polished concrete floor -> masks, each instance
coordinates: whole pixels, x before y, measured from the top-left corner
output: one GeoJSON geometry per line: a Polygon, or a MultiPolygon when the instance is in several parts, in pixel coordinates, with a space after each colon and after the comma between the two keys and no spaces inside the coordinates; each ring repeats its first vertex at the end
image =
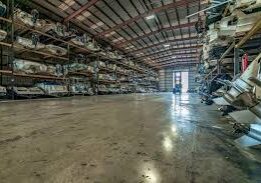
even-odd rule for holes
{"type": "Polygon", "coordinates": [[[235,145],[231,125],[226,117],[222,117],[215,106],[206,106],[200,103],[197,95],[182,95],[174,96],[170,94],[134,94],[128,95],[65,98],[52,100],[0,103],[0,183],[25,183],[106,183],[232,183],[261,182],[260,148],[243,149],[235,145]]]}

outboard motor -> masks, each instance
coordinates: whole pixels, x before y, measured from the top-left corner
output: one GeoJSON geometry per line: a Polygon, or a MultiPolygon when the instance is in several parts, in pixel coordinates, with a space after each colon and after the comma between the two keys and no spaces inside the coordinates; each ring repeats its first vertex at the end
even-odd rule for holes
{"type": "Polygon", "coordinates": [[[36,34],[32,34],[32,44],[36,47],[39,41],[40,41],[39,37],[40,36],[36,34]]]}
{"type": "Polygon", "coordinates": [[[32,20],[33,24],[36,24],[36,22],[39,17],[39,12],[35,9],[34,8],[31,12],[32,17],[31,18],[31,22],[32,20]]]}

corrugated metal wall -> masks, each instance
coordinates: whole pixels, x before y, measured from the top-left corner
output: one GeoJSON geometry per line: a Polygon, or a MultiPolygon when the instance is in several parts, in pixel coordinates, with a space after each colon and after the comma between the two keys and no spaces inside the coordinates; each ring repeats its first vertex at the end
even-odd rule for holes
{"type": "Polygon", "coordinates": [[[170,92],[173,90],[173,69],[171,68],[169,69],[165,69],[165,91],[170,92]]]}
{"type": "Polygon", "coordinates": [[[164,91],[171,92],[173,88],[173,75],[174,71],[188,71],[189,73],[189,89],[194,89],[199,86],[199,84],[195,82],[195,77],[197,73],[195,65],[194,67],[187,67],[189,66],[184,67],[183,65],[183,67],[179,66],[181,67],[169,68],[162,70],[161,69],[159,73],[160,87],[160,91],[164,91]]]}
{"type": "Polygon", "coordinates": [[[159,73],[159,90],[163,92],[165,91],[165,70],[160,70],[159,73]]]}

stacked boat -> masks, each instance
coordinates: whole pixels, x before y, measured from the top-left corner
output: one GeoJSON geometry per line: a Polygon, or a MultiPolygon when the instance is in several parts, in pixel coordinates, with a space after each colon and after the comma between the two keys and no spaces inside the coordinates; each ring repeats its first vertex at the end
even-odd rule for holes
{"type": "Polygon", "coordinates": [[[236,108],[236,111],[228,114],[237,122],[234,126],[237,132],[243,133],[244,135],[235,141],[240,143],[241,145],[246,146],[250,146],[257,145],[261,143],[261,86],[261,74],[260,70],[261,66],[260,64],[261,58],[261,53],[249,66],[246,71],[244,71],[240,77],[231,82],[226,83],[231,87],[228,91],[223,91],[222,96],[218,98],[214,99],[214,101],[217,105],[226,106],[232,106],[236,108]]]}

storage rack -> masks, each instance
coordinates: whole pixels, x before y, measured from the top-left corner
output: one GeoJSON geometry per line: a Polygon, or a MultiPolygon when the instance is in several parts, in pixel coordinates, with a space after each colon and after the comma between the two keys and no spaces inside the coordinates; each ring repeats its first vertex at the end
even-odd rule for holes
{"type": "MultiPolygon", "coordinates": [[[[234,63],[233,74],[234,76],[238,74],[240,71],[240,64],[239,66],[240,60],[240,56],[239,49],[244,47],[247,43],[249,43],[251,38],[256,35],[258,37],[256,38],[260,43],[261,39],[260,33],[261,25],[261,19],[259,19],[255,24],[249,31],[244,33],[244,36],[237,36],[227,49],[218,60],[217,62],[217,66],[215,66],[206,76],[205,74],[204,80],[208,80],[206,81],[212,80],[215,75],[215,73],[217,74],[221,73],[222,66],[224,65],[223,62],[223,60],[229,56],[229,54],[233,54],[234,59],[234,63]]],[[[253,54],[255,55],[259,55],[257,54],[261,51],[260,50],[256,50],[258,51],[253,54]]],[[[245,48],[244,51],[250,51],[250,49],[249,48],[245,48]]]]}
{"type": "MultiPolygon", "coordinates": [[[[17,84],[19,78],[28,78],[33,81],[59,81],[59,82],[67,85],[67,88],[70,84],[70,76],[80,75],[85,77],[94,82],[93,87],[94,91],[98,90],[97,89],[97,83],[102,82],[97,80],[97,72],[93,73],[86,72],[68,73],[65,75],[64,71],[62,76],[53,76],[34,74],[16,73],[14,70],[14,58],[20,58],[28,60],[42,63],[63,64],[67,64],[71,63],[71,56],[77,54],[83,54],[92,57],[93,54],[98,58],[104,58],[104,56],[92,50],[85,47],[82,47],[71,42],[54,36],[31,27],[26,26],[19,23],[14,20],[14,0],[7,0],[7,9],[6,13],[4,17],[0,16],[1,27],[0,28],[4,30],[11,29],[11,31],[8,31],[8,35],[6,39],[0,42],[1,54],[1,64],[0,73],[1,81],[0,85],[3,85],[3,76],[10,76],[9,83],[7,85],[11,87],[13,91],[13,87],[17,84]],[[15,44],[15,30],[18,26],[23,28],[22,34],[30,34],[35,33],[39,35],[43,39],[47,40],[46,43],[51,43],[55,42],[55,45],[65,48],[67,51],[67,56],[59,56],[42,51],[25,48],[22,48],[21,52],[18,52],[17,47],[15,44]],[[3,64],[3,56],[9,57],[7,63],[3,64]],[[28,52],[30,55],[34,55],[34,58],[28,59],[28,52]],[[27,56],[21,56],[25,53],[27,53],[27,56]]],[[[131,66],[123,63],[122,60],[112,59],[106,59],[107,61],[112,62],[137,72],[141,74],[154,75],[138,66],[131,66]]],[[[14,93],[12,93],[10,98],[15,99],[14,93]]],[[[116,71],[114,74],[123,74],[116,71]]],[[[111,73],[112,71],[108,70],[105,72],[111,73]]],[[[67,26],[69,28],[69,22],[67,26]]]]}
{"type": "MultiPolygon", "coordinates": [[[[95,67],[96,73],[95,82],[96,86],[103,85],[107,86],[112,85],[116,85],[117,87],[115,88],[120,88],[120,86],[124,85],[128,85],[131,89],[127,91],[123,92],[125,93],[136,92],[140,92],[135,89],[135,85],[136,87],[134,76],[141,78],[148,76],[152,77],[156,77],[156,75],[148,72],[143,69],[136,67],[132,65],[126,64],[127,59],[107,58],[103,56],[97,56],[97,60],[99,60],[95,62],[95,67]],[[99,78],[99,74],[104,74],[109,75],[114,79],[101,79],[99,78]],[[114,65],[117,67],[114,69],[112,69],[106,66],[102,66],[102,67],[98,64],[102,62],[106,65],[114,65]],[[122,76],[126,77],[126,80],[123,81],[119,79],[122,76]],[[126,72],[120,71],[124,68],[126,72]]],[[[137,85],[141,85],[148,90],[153,88],[154,90],[158,89],[158,86],[157,81],[156,81],[151,84],[148,86],[143,85],[145,84],[139,84],[137,85]]],[[[118,93],[116,92],[101,92],[97,91],[97,93],[103,93],[101,94],[108,93],[118,93]]]]}

